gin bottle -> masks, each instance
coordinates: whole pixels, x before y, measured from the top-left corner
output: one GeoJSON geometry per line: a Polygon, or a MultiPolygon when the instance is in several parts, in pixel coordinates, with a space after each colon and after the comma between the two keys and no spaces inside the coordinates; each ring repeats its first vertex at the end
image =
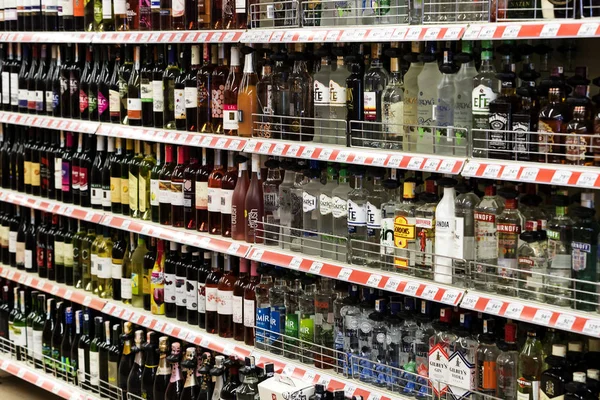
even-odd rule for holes
{"type": "Polygon", "coordinates": [[[473,132],[472,144],[473,148],[473,157],[487,158],[487,144],[486,140],[489,123],[489,105],[497,96],[497,87],[496,72],[492,60],[492,45],[491,41],[482,41],[482,51],[481,55],[482,63],[478,74],[473,80],[472,103],[472,109],[473,119],[472,128],[478,130],[473,132]]]}
{"type": "Polygon", "coordinates": [[[517,400],[517,372],[519,354],[516,341],[517,337],[517,325],[511,322],[506,322],[504,329],[504,341],[499,344],[501,352],[497,359],[496,371],[497,381],[497,386],[495,396],[502,399],[511,400],[517,400]]]}
{"type": "Polygon", "coordinates": [[[422,62],[419,59],[419,53],[422,51],[421,42],[412,42],[411,47],[412,52],[404,56],[404,60],[410,62],[410,66],[404,77],[404,96],[403,119],[405,138],[403,145],[403,151],[415,151],[417,138],[418,112],[418,97],[419,93],[418,78],[424,67],[422,62]]]}
{"type": "Polygon", "coordinates": [[[348,196],[351,189],[348,182],[348,174],[346,169],[343,165],[339,172],[339,185],[332,192],[332,206],[333,228],[333,235],[335,235],[335,255],[338,261],[345,262],[347,261],[347,244],[348,230],[348,196]]]}
{"type": "Polygon", "coordinates": [[[388,200],[381,204],[381,210],[380,247],[380,253],[381,269],[389,271],[394,269],[394,227],[395,211],[399,204],[400,197],[398,189],[400,184],[397,178],[397,169],[391,169],[389,178],[383,181],[382,185],[388,192],[386,196],[388,200]]]}
{"type": "Polygon", "coordinates": [[[371,64],[364,77],[364,91],[363,95],[364,111],[364,122],[362,136],[359,145],[366,147],[382,147],[382,126],[378,123],[382,123],[382,95],[389,82],[389,74],[381,62],[382,48],[382,44],[373,44],[371,48],[371,64]]]}
{"type": "Polygon", "coordinates": [[[455,143],[454,126],[455,98],[455,77],[452,51],[448,48],[443,51],[443,63],[440,69],[442,73],[442,77],[437,87],[437,94],[434,119],[434,125],[437,126],[435,134],[435,150],[436,154],[453,155],[455,143]]]}
{"type": "Polygon", "coordinates": [[[598,303],[597,288],[598,277],[597,256],[598,239],[600,231],[600,227],[597,221],[594,217],[596,209],[585,207],[576,207],[574,214],[577,219],[573,227],[571,249],[572,247],[572,277],[577,280],[574,283],[575,294],[574,292],[575,301],[574,306],[577,310],[594,311],[598,303]]]}
{"type": "Polygon", "coordinates": [[[299,336],[299,326],[300,322],[299,318],[300,314],[299,306],[300,298],[303,292],[301,281],[297,278],[294,282],[293,287],[286,291],[284,296],[285,316],[285,326],[284,353],[285,358],[296,359],[299,357],[300,344],[297,340],[299,336]]]}
{"type": "Polygon", "coordinates": [[[439,69],[436,56],[436,42],[427,42],[427,48],[425,52],[420,55],[420,60],[424,62],[424,67],[417,79],[418,83],[418,104],[417,108],[418,126],[418,132],[416,143],[416,151],[420,153],[432,154],[434,149],[434,135],[432,126],[435,125],[434,110],[437,105],[438,95],[438,87],[442,79],[442,74],[439,69]]]}
{"type": "Polygon", "coordinates": [[[393,41],[392,47],[395,57],[390,58],[390,66],[391,78],[382,95],[382,116],[383,144],[381,147],[388,149],[403,150],[404,130],[404,94],[402,76],[400,68],[398,43],[393,41]]]}
{"type": "Polygon", "coordinates": [[[327,167],[327,183],[321,187],[320,193],[318,199],[318,207],[319,211],[318,218],[318,230],[320,237],[321,247],[321,251],[320,255],[325,258],[334,259],[335,257],[335,240],[333,236],[333,225],[332,202],[333,191],[338,185],[337,172],[330,162],[327,167]]]}
{"type": "Polygon", "coordinates": [[[285,329],[286,312],[285,305],[286,281],[281,278],[276,278],[274,284],[269,290],[270,309],[269,348],[270,351],[275,354],[282,354],[284,341],[282,335],[285,329]]]}
{"type": "Polygon", "coordinates": [[[516,192],[509,191],[501,194],[505,199],[505,206],[503,212],[497,217],[498,249],[498,273],[497,293],[511,296],[515,296],[515,288],[514,281],[517,276],[518,260],[517,256],[519,244],[519,236],[524,227],[525,219],[517,207],[516,192]]]}
{"type": "Polygon", "coordinates": [[[365,251],[367,260],[367,266],[374,268],[380,268],[380,251],[381,229],[382,204],[386,203],[388,199],[388,191],[382,186],[383,170],[377,170],[373,172],[373,187],[367,198],[366,216],[367,236],[367,242],[365,251]]]}
{"type": "Polygon", "coordinates": [[[361,170],[357,170],[354,175],[354,188],[348,193],[347,214],[350,263],[357,265],[366,265],[367,261],[365,250],[367,238],[367,201],[369,193],[363,186],[363,180],[364,172],[361,170]]]}
{"type": "Polygon", "coordinates": [[[571,245],[572,241],[573,220],[568,216],[567,207],[569,204],[569,198],[562,191],[557,195],[553,196],[553,204],[556,206],[555,217],[548,222],[547,237],[548,235],[548,260],[549,264],[548,271],[548,279],[546,291],[548,303],[560,306],[570,306],[572,294],[571,289],[572,284],[570,280],[571,276],[572,264],[571,245]]]}
{"type": "Polygon", "coordinates": [[[315,300],[316,284],[309,284],[305,286],[304,294],[300,298],[300,303],[299,307],[300,311],[300,326],[299,331],[301,362],[308,364],[313,363],[314,357],[314,353],[313,353],[315,337],[315,300]]]}
{"type": "Polygon", "coordinates": [[[462,63],[460,68],[454,79],[454,84],[455,88],[454,95],[454,125],[457,129],[455,132],[455,156],[467,156],[467,141],[470,139],[465,135],[470,134],[473,122],[473,115],[472,117],[473,107],[472,96],[474,79],[477,75],[477,71],[471,54],[472,50],[472,43],[467,40],[462,40],[462,52],[455,57],[456,60],[462,63]]]}
{"type": "MultiPolygon", "coordinates": [[[[329,115],[330,121],[329,123],[334,137],[328,139],[326,143],[330,143],[340,145],[346,145],[347,141],[346,134],[346,125],[342,121],[347,119],[347,111],[346,107],[347,97],[346,81],[350,74],[344,63],[343,51],[343,47],[336,47],[333,54],[337,53],[336,70],[330,73],[329,88],[329,94],[330,106],[329,115]]],[[[334,20],[340,20],[343,18],[337,18],[334,20]]],[[[335,2],[336,5],[342,2],[335,2]]]]}
{"type": "Polygon", "coordinates": [[[419,373],[415,379],[414,392],[416,398],[423,399],[432,397],[431,389],[428,383],[428,372],[429,366],[428,360],[430,347],[429,340],[436,332],[432,324],[431,304],[422,299],[420,305],[420,312],[417,318],[417,328],[413,344],[414,348],[415,360],[414,371],[419,373]]]}
{"type": "Polygon", "coordinates": [[[304,191],[303,186],[308,183],[308,179],[305,177],[303,169],[305,164],[298,163],[294,168],[295,174],[295,180],[294,185],[290,191],[291,206],[290,235],[290,249],[294,251],[302,251],[302,240],[303,218],[303,195],[304,191]]]}
{"type": "Polygon", "coordinates": [[[314,142],[333,143],[330,137],[332,133],[329,120],[330,106],[331,105],[330,96],[329,84],[332,71],[331,62],[329,56],[323,47],[317,51],[317,56],[321,56],[320,70],[314,74],[314,91],[313,89],[314,101],[315,135],[314,142]]]}
{"type": "Polygon", "coordinates": [[[309,179],[308,183],[302,186],[302,215],[303,221],[302,244],[302,253],[309,255],[315,255],[319,256],[321,253],[321,246],[318,233],[319,207],[319,203],[320,191],[323,186],[320,181],[321,173],[318,161],[311,161],[307,175],[309,179]]]}
{"type": "Polygon", "coordinates": [[[475,234],[477,238],[475,258],[476,262],[472,278],[476,289],[487,291],[495,291],[496,279],[496,270],[498,254],[498,248],[497,217],[501,214],[504,209],[504,202],[496,194],[496,189],[493,182],[489,182],[485,188],[485,194],[480,203],[476,206],[474,214],[475,224],[475,234]]]}
{"type": "Polygon", "coordinates": [[[435,334],[429,340],[430,345],[429,358],[429,377],[434,394],[434,398],[443,398],[444,394],[448,391],[447,380],[449,361],[449,356],[452,352],[451,345],[455,342],[457,338],[453,330],[450,329],[451,319],[451,309],[447,307],[440,309],[440,319],[434,323],[435,334]]]}
{"type": "Polygon", "coordinates": [[[403,200],[396,209],[394,223],[394,243],[396,248],[394,262],[396,272],[408,273],[415,264],[416,234],[415,220],[416,212],[416,180],[409,178],[403,182],[403,200]]]}
{"type": "Polygon", "coordinates": [[[333,304],[335,297],[332,287],[332,280],[325,278],[321,278],[321,289],[315,295],[315,345],[315,357],[314,364],[317,368],[328,369],[334,368],[334,354],[332,350],[334,347],[334,309],[333,304]]]}

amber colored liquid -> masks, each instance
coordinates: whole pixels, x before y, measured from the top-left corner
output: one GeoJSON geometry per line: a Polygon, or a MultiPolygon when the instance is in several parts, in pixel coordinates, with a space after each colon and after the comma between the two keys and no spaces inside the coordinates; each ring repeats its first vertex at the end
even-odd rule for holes
{"type": "MultiPolygon", "coordinates": [[[[234,297],[243,297],[245,288],[247,285],[249,280],[246,271],[242,271],[240,265],[240,275],[236,281],[233,288],[233,293],[234,297]]],[[[233,322],[233,336],[235,340],[240,341],[244,341],[244,330],[243,317],[241,323],[233,322]]]]}
{"type": "MultiPolygon", "coordinates": [[[[218,314],[218,332],[220,337],[229,338],[233,337],[233,314],[218,314]]],[[[226,275],[223,276],[219,282],[218,289],[220,291],[228,291],[233,292],[235,282],[237,278],[232,271],[226,271],[226,275]]]]}
{"type": "Polygon", "coordinates": [[[245,240],[245,229],[244,218],[245,200],[249,184],[248,170],[243,170],[241,175],[237,181],[236,187],[234,190],[232,201],[231,228],[231,237],[236,240],[245,240]]]}
{"type": "Polygon", "coordinates": [[[198,0],[198,29],[211,29],[211,11],[212,7],[211,0],[198,0]]]}
{"type": "Polygon", "coordinates": [[[213,29],[217,30],[218,29],[223,29],[222,24],[222,16],[223,12],[222,7],[222,0],[214,0],[212,3],[212,13],[211,17],[212,21],[213,29]]]}
{"type": "MultiPolygon", "coordinates": [[[[221,185],[223,192],[226,191],[232,192],[236,185],[238,172],[236,167],[230,167],[225,175],[223,176],[221,185]]],[[[232,222],[232,218],[231,209],[229,213],[223,212],[221,214],[221,232],[222,236],[227,237],[231,237],[232,222]]]]}
{"type": "Polygon", "coordinates": [[[213,133],[219,134],[223,133],[223,110],[225,86],[226,81],[229,71],[228,67],[225,65],[219,65],[212,73],[212,80],[210,88],[211,92],[211,121],[213,129],[213,133]]]}
{"type": "MultiPolygon", "coordinates": [[[[244,300],[251,300],[255,302],[256,300],[255,292],[255,288],[258,284],[260,280],[258,276],[251,276],[250,280],[244,290],[244,300]]],[[[250,346],[254,346],[255,340],[255,332],[254,327],[250,327],[244,326],[244,343],[250,346]]],[[[256,304],[255,307],[256,310],[256,304]]],[[[256,313],[256,311],[253,312],[256,313]]]]}
{"type": "Polygon", "coordinates": [[[256,91],[257,78],[256,74],[244,75],[241,85],[242,87],[238,94],[238,106],[241,116],[241,121],[239,121],[238,136],[243,137],[252,137],[255,121],[253,115],[254,114],[258,113],[257,90],[256,91]]]}
{"type": "MultiPolygon", "coordinates": [[[[221,213],[214,211],[208,211],[208,229],[209,233],[217,235],[221,235],[221,213]]],[[[221,189],[221,185],[223,176],[225,171],[221,165],[215,165],[215,168],[210,175],[208,181],[208,188],[221,189]]]]}
{"type": "MultiPolygon", "coordinates": [[[[196,200],[195,208],[196,206],[196,218],[197,230],[201,232],[208,232],[208,211],[207,204],[201,203],[196,200]]],[[[203,183],[207,183],[210,174],[213,168],[212,165],[202,165],[199,169],[196,178],[196,185],[200,185],[203,183]]]]}
{"type": "Polygon", "coordinates": [[[237,19],[235,0],[222,0],[222,29],[236,29],[237,19]]]}
{"type": "MultiPolygon", "coordinates": [[[[217,333],[218,327],[218,316],[217,311],[212,311],[206,310],[206,325],[205,325],[207,333],[217,333]]],[[[222,275],[221,271],[217,269],[213,269],[207,277],[206,282],[205,288],[218,288],[218,284],[220,279],[222,275]]]]}
{"type": "MultiPolygon", "coordinates": [[[[224,94],[224,105],[233,105],[237,108],[238,100],[238,93],[240,86],[241,78],[240,67],[232,65],[226,84],[224,94]]],[[[224,131],[226,135],[234,136],[238,135],[238,129],[228,129],[224,131]]]]}

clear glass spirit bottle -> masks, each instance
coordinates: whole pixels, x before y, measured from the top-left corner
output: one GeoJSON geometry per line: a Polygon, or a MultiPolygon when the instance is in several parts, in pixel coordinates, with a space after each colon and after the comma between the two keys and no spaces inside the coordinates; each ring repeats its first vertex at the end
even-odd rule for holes
{"type": "Polygon", "coordinates": [[[300,303],[299,307],[300,311],[300,326],[299,331],[301,362],[308,364],[312,364],[314,359],[313,346],[315,338],[314,336],[315,326],[315,304],[316,284],[309,284],[305,286],[304,294],[300,298],[300,303]]]}
{"type": "Polygon", "coordinates": [[[360,170],[354,171],[354,188],[348,193],[347,214],[350,263],[357,265],[366,265],[367,261],[365,250],[367,238],[367,204],[369,191],[363,187],[363,180],[364,172],[360,170]]]}
{"type": "Polygon", "coordinates": [[[302,200],[303,230],[302,237],[302,253],[310,255],[321,255],[321,246],[318,233],[319,205],[320,192],[323,186],[320,181],[321,173],[319,166],[318,161],[311,161],[308,173],[309,182],[303,185],[302,200]]]}
{"type": "Polygon", "coordinates": [[[505,199],[505,206],[503,212],[497,217],[498,249],[498,264],[497,292],[505,295],[514,296],[516,293],[514,281],[517,277],[518,259],[519,236],[524,227],[525,219],[517,207],[516,192],[509,191],[501,194],[505,199]]]}
{"type": "Polygon", "coordinates": [[[544,283],[548,269],[548,256],[545,244],[540,240],[540,236],[538,232],[533,230],[534,225],[533,221],[526,221],[526,230],[521,234],[519,238],[522,243],[519,248],[517,256],[518,258],[518,284],[519,290],[518,295],[525,299],[545,302],[544,283]]]}
{"type": "Polygon", "coordinates": [[[393,42],[391,50],[395,52],[395,57],[390,58],[390,68],[391,78],[382,95],[382,116],[383,144],[381,147],[388,149],[403,150],[404,134],[404,84],[402,78],[402,72],[400,68],[400,63],[397,42],[393,42]]]}
{"type": "Polygon", "coordinates": [[[423,63],[419,61],[419,54],[422,50],[421,42],[412,42],[411,47],[411,53],[405,55],[404,59],[410,63],[410,66],[404,77],[404,95],[403,118],[405,137],[405,142],[403,146],[403,150],[408,151],[415,151],[417,138],[418,112],[418,97],[419,93],[418,78],[424,67],[423,63]]]}
{"type": "Polygon", "coordinates": [[[335,258],[339,261],[346,262],[347,258],[347,240],[342,238],[346,238],[348,235],[348,196],[351,189],[348,180],[348,173],[346,168],[343,164],[339,172],[339,184],[332,192],[332,206],[333,228],[333,235],[335,235],[335,250],[334,248],[335,258]]]}
{"type": "Polygon", "coordinates": [[[422,204],[417,207],[415,212],[416,244],[415,265],[414,274],[419,277],[427,279],[433,279],[433,258],[435,238],[435,233],[436,221],[435,223],[436,208],[439,202],[439,196],[435,193],[436,189],[434,184],[433,192],[427,191],[420,194],[419,199],[422,204]]]}
{"type": "MultiPolygon", "coordinates": [[[[334,52],[337,56],[336,66],[335,70],[331,72],[329,80],[329,95],[330,103],[329,118],[336,121],[330,121],[330,128],[333,134],[334,138],[326,138],[326,143],[330,143],[340,145],[346,145],[347,141],[346,134],[346,127],[345,123],[338,120],[346,120],[347,114],[347,110],[346,106],[347,98],[346,80],[350,76],[350,72],[344,63],[344,59],[342,51],[342,47],[335,47],[334,52]]],[[[335,18],[336,22],[342,18],[335,18]]]]}
{"type": "Polygon", "coordinates": [[[496,368],[497,386],[495,396],[507,400],[517,400],[517,373],[519,354],[517,347],[517,325],[511,322],[506,322],[504,329],[504,341],[499,344],[501,352],[498,356],[496,368]]]}
{"type": "Polygon", "coordinates": [[[337,172],[331,163],[328,163],[326,175],[327,183],[321,187],[318,199],[319,206],[318,225],[317,229],[319,233],[321,245],[321,251],[320,255],[325,258],[334,259],[335,257],[334,250],[335,252],[335,239],[331,236],[333,232],[332,195],[334,190],[338,185],[337,172]]]}
{"type": "Polygon", "coordinates": [[[294,185],[290,191],[290,195],[291,199],[290,204],[291,205],[290,212],[291,217],[290,224],[290,249],[294,251],[302,251],[302,240],[303,218],[303,195],[304,191],[303,186],[310,181],[304,175],[304,164],[299,163],[294,167],[295,177],[294,185]]]}
{"type": "Polygon", "coordinates": [[[400,184],[397,178],[397,170],[391,168],[388,179],[384,180],[382,184],[387,191],[387,200],[381,204],[381,208],[380,249],[380,253],[381,269],[389,271],[394,269],[394,227],[395,211],[399,204],[400,199],[399,188],[400,184]]]}
{"type": "Polygon", "coordinates": [[[418,126],[418,133],[416,143],[416,151],[420,153],[432,154],[434,149],[434,134],[432,126],[435,125],[434,110],[437,104],[438,96],[438,87],[442,79],[442,74],[439,69],[436,56],[436,42],[428,42],[426,51],[419,56],[424,64],[423,70],[418,76],[418,104],[417,108],[418,126]]]}
{"type": "Polygon", "coordinates": [[[373,180],[373,186],[367,197],[366,215],[367,237],[368,244],[365,244],[365,253],[367,260],[367,266],[374,268],[380,268],[380,251],[381,229],[382,205],[388,201],[388,192],[382,184],[384,170],[378,168],[371,173],[373,180]]]}
{"type": "Polygon", "coordinates": [[[263,184],[263,191],[265,220],[266,224],[264,226],[266,239],[265,244],[270,245],[279,245],[280,243],[279,231],[280,219],[280,207],[279,186],[282,182],[281,173],[279,161],[270,158],[265,164],[268,170],[266,179],[263,184]]]}
{"type": "Polygon", "coordinates": [[[314,74],[314,91],[313,89],[314,101],[315,135],[314,142],[332,143],[332,139],[328,137],[333,133],[330,129],[329,115],[331,102],[330,97],[329,82],[330,82],[332,70],[330,58],[324,48],[317,50],[317,56],[321,56],[320,70],[314,74]]]}
{"type": "Polygon", "coordinates": [[[270,289],[273,285],[273,280],[271,275],[267,274],[262,274],[260,282],[255,289],[255,300],[256,314],[255,323],[256,327],[255,332],[255,345],[257,349],[264,350],[268,350],[270,323],[270,289]]]}
{"type": "Polygon", "coordinates": [[[291,226],[292,214],[291,191],[295,183],[295,166],[293,163],[283,160],[281,166],[284,171],[284,178],[278,189],[279,203],[279,214],[281,229],[281,247],[284,248],[289,249],[291,240],[291,226]]]}
{"type": "Polygon", "coordinates": [[[314,111],[314,97],[313,93],[314,87],[312,76],[308,73],[306,57],[304,53],[304,44],[297,43],[292,71],[289,75],[287,81],[289,85],[289,105],[288,109],[290,118],[284,120],[285,123],[290,125],[286,130],[287,133],[283,135],[284,139],[299,141],[309,141],[313,140],[314,134],[314,125],[313,121],[314,111]]]}
{"type": "Polygon", "coordinates": [[[364,77],[364,91],[363,95],[364,111],[364,122],[362,135],[359,145],[366,147],[382,147],[382,127],[380,124],[382,121],[382,98],[384,90],[387,86],[390,78],[388,72],[384,67],[381,61],[382,51],[382,44],[374,44],[371,48],[371,64],[364,77]]]}
{"type": "Polygon", "coordinates": [[[471,54],[472,50],[472,43],[467,40],[462,40],[462,53],[458,55],[454,58],[462,63],[460,68],[454,79],[455,90],[454,93],[455,97],[454,102],[454,126],[459,129],[455,131],[455,156],[467,156],[467,144],[469,139],[466,135],[470,134],[473,123],[473,103],[472,98],[474,78],[477,76],[477,71],[471,54]]]}
{"type": "Polygon", "coordinates": [[[416,180],[409,178],[403,182],[403,199],[396,209],[394,221],[394,243],[396,248],[394,262],[395,270],[398,272],[408,273],[415,264],[416,234],[415,220],[417,204],[416,195],[416,180]]]}
{"type": "Polygon", "coordinates": [[[299,308],[300,298],[302,296],[303,292],[301,280],[296,279],[291,287],[286,291],[284,296],[285,316],[285,322],[284,357],[292,359],[298,359],[300,346],[298,341],[299,333],[299,316],[300,312],[299,308]]]}
{"type": "Polygon", "coordinates": [[[496,99],[498,86],[496,76],[496,71],[493,64],[492,45],[491,41],[482,41],[482,51],[481,55],[482,63],[477,76],[473,79],[472,102],[472,111],[473,119],[472,128],[480,131],[474,131],[472,141],[473,153],[474,157],[487,158],[487,152],[486,131],[489,125],[489,104],[496,99]]]}
{"type": "Polygon", "coordinates": [[[437,88],[437,99],[434,120],[434,124],[437,126],[435,134],[435,150],[436,154],[453,155],[455,143],[454,121],[455,105],[455,80],[453,54],[449,48],[445,48],[443,54],[443,63],[440,69],[442,73],[442,77],[437,88]]]}
{"type": "Polygon", "coordinates": [[[548,280],[546,290],[547,298],[547,302],[559,306],[570,306],[572,294],[571,289],[572,251],[571,247],[574,222],[568,214],[568,206],[570,202],[566,192],[560,191],[557,195],[553,196],[552,201],[556,208],[555,215],[548,223],[547,231],[548,241],[548,280]]]}
{"type": "MultiPolygon", "coordinates": [[[[454,270],[457,276],[463,276],[468,279],[467,274],[468,268],[467,264],[472,262],[475,258],[475,248],[476,246],[474,212],[475,208],[480,201],[479,197],[474,193],[467,183],[464,182],[456,186],[456,191],[459,193],[456,198],[455,207],[455,232],[456,244],[454,266],[454,270]]],[[[459,282],[462,286],[466,286],[467,282],[459,282]]]]}
{"type": "Polygon", "coordinates": [[[333,352],[334,344],[334,315],[333,302],[335,298],[335,294],[332,287],[333,281],[327,278],[322,278],[320,290],[315,295],[315,345],[315,359],[314,364],[317,368],[330,369],[334,368],[334,356],[333,352]]]}
{"type": "Polygon", "coordinates": [[[285,279],[281,278],[276,278],[273,286],[269,289],[270,309],[269,347],[269,352],[276,354],[282,354],[284,345],[284,337],[281,335],[285,333],[286,310],[285,305],[285,295],[288,290],[285,279]]]}
{"type": "Polygon", "coordinates": [[[501,214],[504,209],[504,202],[496,194],[496,188],[493,182],[489,182],[485,188],[485,194],[481,201],[475,208],[474,216],[475,222],[475,234],[477,238],[475,258],[476,262],[472,278],[476,289],[487,291],[494,291],[496,282],[496,271],[498,251],[497,217],[501,214]]]}

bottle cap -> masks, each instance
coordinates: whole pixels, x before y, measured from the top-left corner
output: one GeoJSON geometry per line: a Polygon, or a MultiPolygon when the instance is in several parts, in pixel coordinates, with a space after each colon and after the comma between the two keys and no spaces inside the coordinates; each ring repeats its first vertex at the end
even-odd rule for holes
{"type": "Polygon", "coordinates": [[[451,317],[452,313],[450,308],[441,308],[440,311],[440,321],[446,323],[450,323],[451,321],[451,317]]]}
{"type": "Polygon", "coordinates": [[[591,352],[596,352],[600,351],[600,339],[592,338],[590,338],[588,342],[588,351],[591,352]]]}
{"type": "Polygon", "coordinates": [[[516,341],[517,325],[509,322],[505,326],[505,336],[504,341],[507,343],[515,343],[516,341]]]}
{"type": "Polygon", "coordinates": [[[554,356],[561,357],[565,357],[566,355],[566,346],[561,344],[553,344],[552,349],[552,355],[554,356]]]}
{"type": "Polygon", "coordinates": [[[582,372],[574,372],[573,375],[573,380],[574,382],[585,383],[586,381],[586,373],[582,372]]]}
{"type": "Polygon", "coordinates": [[[571,352],[582,352],[582,343],[580,342],[569,342],[568,345],[568,351],[571,352]]]}
{"type": "Polygon", "coordinates": [[[598,380],[600,380],[600,370],[596,369],[588,369],[587,372],[587,377],[591,379],[598,380]]]}

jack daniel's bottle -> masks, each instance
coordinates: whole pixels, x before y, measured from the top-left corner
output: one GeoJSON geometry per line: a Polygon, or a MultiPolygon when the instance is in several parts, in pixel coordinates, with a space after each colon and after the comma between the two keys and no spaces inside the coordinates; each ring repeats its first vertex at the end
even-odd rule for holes
{"type": "Polygon", "coordinates": [[[514,158],[513,147],[512,117],[519,107],[519,100],[516,94],[514,64],[508,64],[503,72],[497,74],[497,78],[501,81],[501,92],[499,97],[492,101],[489,105],[489,128],[487,140],[488,151],[489,158],[510,159],[514,158]]]}

